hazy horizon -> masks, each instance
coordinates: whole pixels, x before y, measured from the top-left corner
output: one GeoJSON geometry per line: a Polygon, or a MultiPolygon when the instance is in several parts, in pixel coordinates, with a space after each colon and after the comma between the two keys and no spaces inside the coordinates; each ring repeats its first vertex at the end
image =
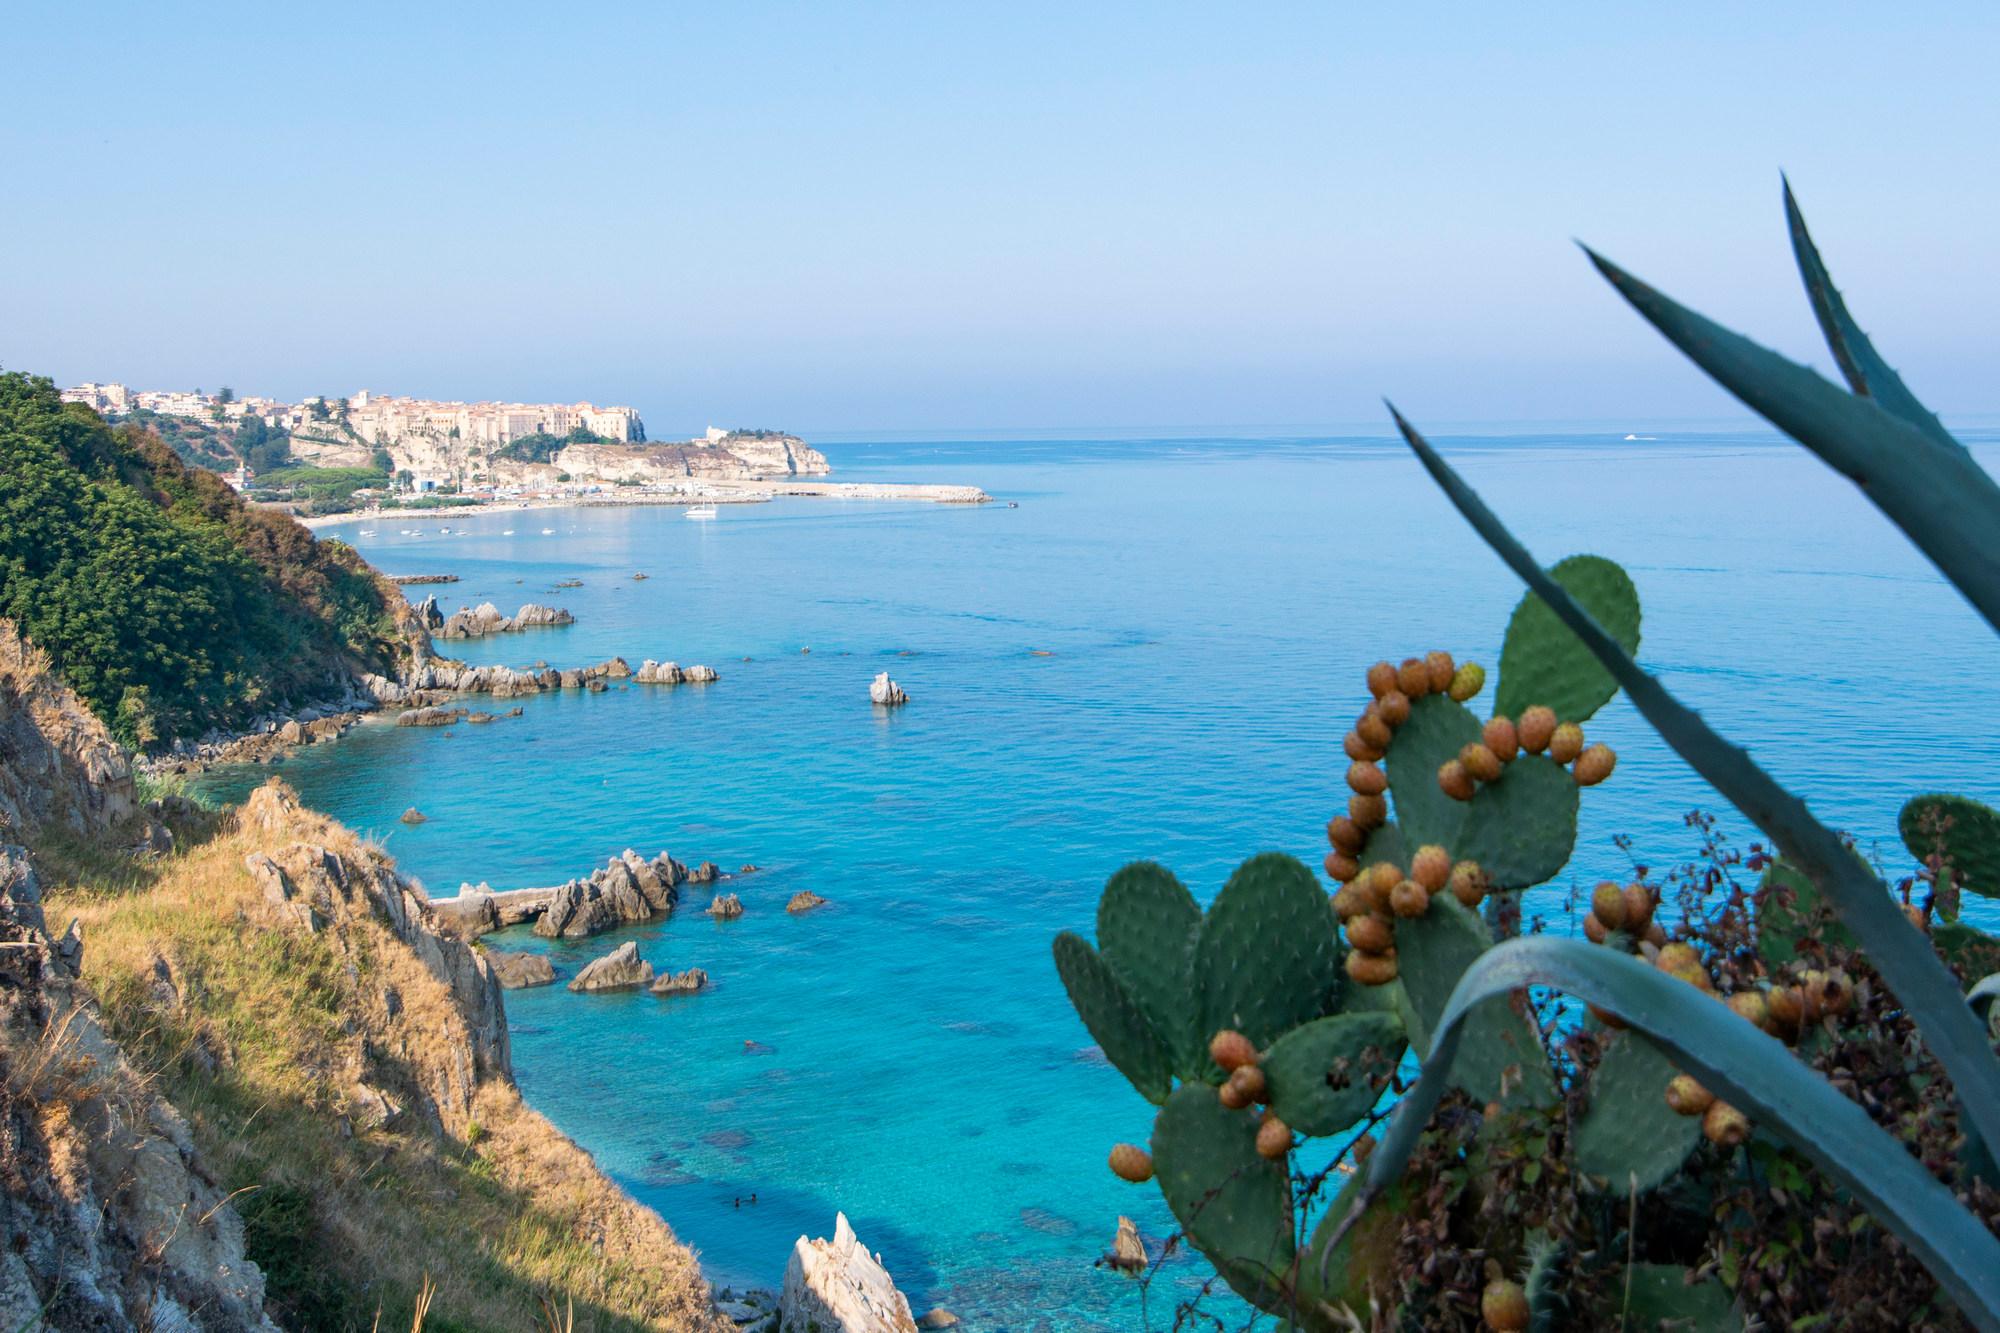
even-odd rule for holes
{"type": "Polygon", "coordinates": [[[333,28],[305,13],[212,5],[194,16],[133,6],[26,5],[10,16],[15,65],[0,92],[0,142],[25,184],[0,203],[6,250],[0,365],[56,377],[297,397],[354,392],[631,404],[664,435],[712,422],[824,433],[1342,426],[1380,421],[1384,393],[1426,423],[1749,421],[1623,306],[1570,244],[1579,236],[1694,307],[1830,372],[1788,254],[1777,185],[1786,169],[1856,315],[1920,394],[1950,420],[1989,415],[2000,265],[1986,226],[1997,184],[1979,176],[2000,98],[1986,72],[2000,13],[1963,3],[1912,14],[1851,5],[1604,14],[1576,4],[1495,16],[1429,7],[1388,14],[1287,6],[1227,17],[1193,6],[824,9],[778,4],[689,13],[611,4],[576,13],[493,5],[469,22],[408,8],[350,7],[333,28]]]}

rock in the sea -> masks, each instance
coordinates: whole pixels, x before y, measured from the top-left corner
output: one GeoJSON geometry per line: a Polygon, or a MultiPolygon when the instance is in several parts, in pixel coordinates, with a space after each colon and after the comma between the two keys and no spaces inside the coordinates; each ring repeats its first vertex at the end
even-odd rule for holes
{"type": "Polygon", "coordinates": [[[690,873],[689,877],[692,882],[703,883],[712,882],[720,877],[721,873],[719,868],[715,863],[708,861],[702,861],[690,873]]]}
{"type": "Polygon", "coordinates": [[[415,806],[406,809],[400,817],[400,822],[409,825],[417,825],[427,822],[428,817],[415,806]]]}
{"type": "Polygon", "coordinates": [[[1131,1218],[1121,1215],[1118,1220],[1117,1230],[1107,1261],[1111,1267],[1123,1272],[1135,1274],[1143,1272],[1148,1265],[1148,1255],[1135,1223],[1131,1218]]]}
{"type": "Polygon", "coordinates": [[[611,953],[586,965],[569,984],[568,989],[573,992],[591,992],[630,988],[645,985],[653,979],[652,966],[639,957],[636,941],[627,941],[611,953]]]}
{"type": "Polygon", "coordinates": [[[672,685],[681,683],[685,677],[681,668],[674,662],[661,663],[649,658],[644,661],[633,677],[639,683],[672,685]]]}
{"type": "Polygon", "coordinates": [[[780,1297],[780,1333],[916,1333],[917,1325],[909,1305],[876,1255],[872,1256],[860,1243],[844,1214],[838,1214],[833,1240],[799,1238],[789,1260],[780,1297]]]}
{"type": "Polygon", "coordinates": [[[705,989],[710,981],[705,969],[691,968],[678,973],[661,973],[651,986],[652,993],[659,995],[692,993],[705,989]]]}
{"type": "Polygon", "coordinates": [[[917,1322],[920,1328],[928,1330],[935,1330],[953,1328],[959,1325],[960,1321],[957,1316],[942,1306],[937,1306],[930,1311],[917,1322]]]}
{"type": "Polygon", "coordinates": [[[516,629],[534,626],[566,626],[574,623],[574,615],[565,609],[530,603],[522,606],[512,620],[512,627],[516,629]]]}
{"type": "Polygon", "coordinates": [[[534,932],[547,937],[587,937],[619,925],[649,922],[672,910],[678,900],[678,885],[689,878],[686,868],[665,852],[649,862],[629,849],[585,880],[573,880],[552,892],[534,932]]]}
{"type": "Polygon", "coordinates": [[[716,919],[733,919],[742,916],[745,910],[737,894],[731,893],[716,895],[706,912],[716,919]]]}
{"type": "Polygon", "coordinates": [[[467,709],[433,706],[406,710],[398,715],[396,725],[406,727],[432,727],[452,725],[465,717],[467,709]]]}
{"type": "Polygon", "coordinates": [[[897,706],[908,702],[907,693],[884,671],[875,677],[870,688],[870,696],[873,703],[885,706],[897,706]]]}
{"type": "Polygon", "coordinates": [[[554,968],[546,956],[539,954],[489,950],[484,951],[484,955],[501,985],[508,989],[519,989],[551,984],[555,978],[554,968]]]}
{"type": "Polygon", "coordinates": [[[789,901],[786,910],[790,913],[801,913],[824,905],[828,900],[808,888],[793,895],[789,901]]]}
{"type": "Polygon", "coordinates": [[[684,680],[690,683],[708,683],[719,679],[719,674],[715,669],[706,665],[697,664],[685,668],[682,674],[684,680]]]}

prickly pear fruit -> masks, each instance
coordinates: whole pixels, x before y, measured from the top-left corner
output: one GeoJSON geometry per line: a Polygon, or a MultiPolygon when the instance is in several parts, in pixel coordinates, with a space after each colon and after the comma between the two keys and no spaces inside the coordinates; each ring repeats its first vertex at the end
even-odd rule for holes
{"type": "Polygon", "coordinates": [[[1371,705],[1357,720],[1354,731],[1370,745],[1385,750],[1393,741],[1394,729],[1375,706],[1371,705]]]}
{"type": "Polygon", "coordinates": [[[1529,1303],[1525,1291],[1519,1284],[1507,1279],[1499,1278],[1487,1283],[1481,1296],[1481,1314],[1486,1327],[1496,1333],[1517,1333],[1528,1328],[1531,1316],[1529,1303]]]}
{"type": "Polygon", "coordinates": [[[1392,920],[1371,912],[1348,918],[1345,923],[1348,941],[1352,948],[1363,952],[1382,953],[1394,948],[1394,930],[1392,920]]]}
{"type": "Polygon", "coordinates": [[[1379,661],[1368,669],[1366,675],[1367,685],[1372,695],[1379,699],[1395,688],[1397,681],[1397,671],[1395,666],[1386,661],[1379,661]]]}
{"type": "Polygon", "coordinates": [[[1454,701],[1462,703],[1476,696],[1483,688],[1485,681],[1485,669],[1477,663],[1466,663],[1459,666],[1453,677],[1447,692],[1454,701]]]}
{"type": "Polygon", "coordinates": [[[1350,759],[1359,762],[1374,762],[1383,758],[1387,747],[1371,744],[1355,730],[1351,730],[1343,740],[1344,751],[1350,759]]]}
{"type": "Polygon", "coordinates": [[[1130,1143],[1118,1143],[1110,1151],[1108,1162],[1113,1173],[1130,1183],[1144,1183],[1152,1178],[1154,1171],[1153,1158],[1143,1149],[1130,1143]]]}
{"type": "Polygon", "coordinates": [[[1709,1106],[1703,1117],[1703,1133],[1711,1142],[1723,1147],[1736,1147],[1746,1141],[1750,1133],[1750,1123],[1740,1111],[1727,1103],[1718,1100],[1709,1106]]]}
{"type": "Polygon", "coordinates": [[[1476,793],[1476,787],[1464,764],[1458,758],[1443,763],[1438,770],[1438,785],[1446,795],[1457,801],[1471,801],[1476,793]]]}
{"type": "Polygon", "coordinates": [[[1763,992],[1756,990],[1744,990],[1730,995],[1727,1000],[1728,1008],[1761,1030],[1769,1031],[1774,1024],[1769,1003],[1763,992]]]}
{"type": "Polygon", "coordinates": [[[1451,653],[1441,650],[1432,650],[1424,659],[1428,674],[1428,688],[1431,693],[1447,693],[1455,674],[1455,666],[1451,653]]]}
{"type": "Polygon", "coordinates": [[[1227,1071],[1233,1071],[1240,1067],[1257,1063],[1259,1056],[1255,1046],[1243,1033],[1225,1029],[1216,1033],[1212,1038],[1209,1047],[1210,1057],[1216,1065],[1227,1071]]]}
{"type": "Polygon", "coordinates": [[[1412,657],[1404,660],[1397,669],[1397,688],[1412,701],[1422,697],[1430,692],[1430,673],[1423,659],[1412,657]]]}
{"type": "Polygon", "coordinates": [[[1576,759],[1573,774],[1574,779],[1580,786],[1591,786],[1600,783],[1610,776],[1615,766],[1616,758],[1615,752],[1607,744],[1595,743],[1582,750],[1576,759]]]}
{"type": "Polygon", "coordinates": [[[1373,908],[1374,897],[1371,889],[1359,882],[1347,882],[1333,897],[1333,909],[1337,917],[1346,921],[1368,914],[1373,908]]]}
{"type": "Polygon", "coordinates": [[[1529,708],[1522,713],[1516,723],[1517,735],[1521,748],[1529,753],[1542,753],[1549,745],[1557,726],[1557,719],[1553,710],[1544,705],[1537,705],[1529,708]]]}
{"type": "Polygon", "coordinates": [[[1573,722],[1562,724],[1556,728],[1550,739],[1548,746],[1549,757],[1559,764],[1568,764],[1574,761],[1584,748],[1584,736],[1581,726],[1573,722]]]}
{"type": "Polygon", "coordinates": [[[1264,1120],[1257,1130],[1256,1139],[1256,1150],[1263,1157],[1270,1160],[1279,1160],[1286,1157],[1292,1147],[1292,1135],[1288,1125],[1275,1117],[1271,1117],[1264,1120]]]}
{"type": "Polygon", "coordinates": [[[1330,844],[1340,851],[1351,856],[1358,856],[1365,847],[1368,835],[1349,817],[1337,816],[1328,822],[1327,833],[1330,844]]]}
{"type": "Polygon", "coordinates": [[[1714,1095],[1689,1074],[1678,1074],[1668,1084],[1665,1091],[1665,1099],[1669,1107],[1677,1114],[1685,1116],[1704,1115],[1715,1101],[1714,1095]]]}
{"type": "Polygon", "coordinates": [[[1467,860],[1456,863],[1453,867],[1448,881],[1452,892],[1461,904],[1469,908],[1476,907],[1486,893],[1488,884],[1486,875],[1477,862],[1467,860]]]}
{"type": "Polygon", "coordinates": [[[1371,892],[1386,906],[1389,893],[1406,877],[1400,867],[1391,862],[1379,862],[1368,868],[1368,882],[1371,892]]]}
{"type": "Polygon", "coordinates": [[[1352,880],[1359,872],[1359,863],[1355,858],[1345,853],[1336,850],[1327,854],[1323,863],[1326,874],[1332,879],[1343,884],[1352,880]]]}
{"type": "Polygon", "coordinates": [[[1358,761],[1351,764],[1347,773],[1347,783],[1354,792],[1363,795],[1379,795],[1387,790],[1388,782],[1386,775],[1379,765],[1368,761],[1358,761]]]}
{"type": "Polygon", "coordinates": [[[1654,965],[1662,971],[1670,971],[1691,965],[1697,967],[1701,965],[1700,955],[1693,946],[1683,942],[1676,942],[1662,947],[1654,965]]]}
{"type": "Polygon", "coordinates": [[[1428,891],[1435,892],[1443,889],[1448,882],[1452,869],[1452,862],[1449,853],[1441,846],[1433,844],[1420,847],[1414,855],[1410,869],[1410,877],[1428,891]]]}
{"type": "Polygon", "coordinates": [[[1619,930],[1627,927],[1627,902],[1623,886],[1611,881],[1602,881],[1593,890],[1591,912],[1607,930],[1619,930]]]}
{"type": "Polygon", "coordinates": [[[1657,921],[1653,921],[1646,928],[1643,939],[1657,948],[1665,946],[1668,940],[1664,927],[1657,921]]]}
{"type": "Polygon", "coordinates": [[[1626,886],[1623,892],[1625,901],[1625,922],[1623,928],[1634,937],[1644,937],[1650,929],[1656,905],[1649,889],[1642,884],[1635,883],[1626,886]]]}
{"type": "Polygon", "coordinates": [[[1400,689],[1393,689],[1379,698],[1376,707],[1379,716],[1392,728],[1400,727],[1408,721],[1411,708],[1411,697],[1400,689]]]}
{"type": "Polygon", "coordinates": [[[1255,1064],[1244,1064],[1232,1071],[1225,1086],[1235,1090],[1247,1103],[1259,1103],[1265,1100],[1267,1089],[1266,1077],[1261,1067],[1255,1064]]]}
{"type": "Polygon", "coordinates": [[[1217,1092],[1217,1096],[1222,1105],[1231,1110],[1244,1110],[1251,1106],[1251,1101],[1235,1085],[1232,1079],[1224,1082],[1217,1092]]]}
{"type": "Polygon", "coordinates": [[[1356,949],[1348,953],[1345,965],[1349,976],[1359,984],[1370,986],[1385,985],[1396,980],[1398,972],[1396,951],[1392,948],[1381,952],[1369,952],[1356,949]]]}
{"type": "Polygon", "coordinates": [[[1794,1040],[1805,1020],[1804,999],[1797,987],[1779,986],[1771,989],[1767,995],[1766,1000],[1774,1033],[1787,1041],[1794,1040]]]}
{"type": "Polygon", "coordinates": [[[1380,828],[1386,821],[1388,810],[1386,798],[1380,795],[1370,796],[1355,793],[1349,798],[1348,809],[1350,819],[1365,832],[1380,828]]]}
{"type": "Polygon", "coordinates": [[[1471,742],[1462,747],[1458,756],[1458,762],[1471,777],[1482,782],[1496,782],[1504,772],[1502,763],[1494,753],[1481,742],[1471,742]]]}
{"type": "Polygon", "coordinates": [[[1512,762],[1519,752],[1518,734],[1512,721],[1502,716],[1497,716],[1487,721],[1482,730],[1482,742],[1503,763],[1512,762]]]}
{"type": "Polygon", "coordinates": [[[1429,892],[1414,880],[1403,880],[1391,891],[1390,900],[1391,908],[1398,917],[1415,918],[1423,916],[1429,910],[1429,892]]]}
{"type": "Polygon", "coordinates": [[[1583,930],[1586,937],[1591,943],[1601,945],[1605,942],[1609,935],[1609,930],[1605,925],[1595,914],[1595,912],[1587,913],[1583,921],[1583,930]]]}

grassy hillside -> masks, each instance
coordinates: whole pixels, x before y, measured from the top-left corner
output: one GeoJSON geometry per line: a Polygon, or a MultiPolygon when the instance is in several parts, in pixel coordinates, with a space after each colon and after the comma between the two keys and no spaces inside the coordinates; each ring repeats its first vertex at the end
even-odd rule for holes
{"type": "Polygon", "coordinates": [[[320,541],[286,516],[248,507],[218,476],[186,464],[156,436],[137,426],[109,427],[87,407],[63,404],[48,378],[0,373],[0,617],[12,618],[99,716],[128,744],[146,745],[241,722],[286,701],[303,702],[327,692],[330,680],[357,668],[390,669],[398,646],[391,607],[395,596],[352,550],[320,541]]]}
{"type": "Polygon", "coordinates": [[[312,1332],[409,1327],[422,1290],[435,1286],[425,1330],[526,1330],[573,1311],[576,1330],[677,1330],[724,1333],[693,1257],[660,1218],[616,1189],[575,1145],[528,1107],[505,1075],[472,1076],[466,1013],[414,949],[357,890],[353,901],[322,900],[328,916],[315,931],[298,928],[254,883],[245,856],[326,849],[345,866],[341,881],[358,887],[393,871],[385,855],[271,786],[240,811],[182,830],[179,849],[160,861],[109,861],[89,847],[56,842],[39,849],[53,919],[80,918],[85,935],[84,980],[98,997],[106,1029],[189,1122],[199,1153],[245,1222],[247,1254],[265,1273],[271,1310],[285,1328],[312,1332]],[[386,1115],[363,1086],[377,1087],[400,1108],[386,1115]],[[424,1105],[438,1102],[444,1123],[429,1123],[424,1105]]]}

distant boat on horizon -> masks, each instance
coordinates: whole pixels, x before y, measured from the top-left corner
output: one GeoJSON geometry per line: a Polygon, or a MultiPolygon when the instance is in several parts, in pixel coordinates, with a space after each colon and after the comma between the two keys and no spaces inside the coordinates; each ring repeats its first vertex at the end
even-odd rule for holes
{"type": "Polygon", "coordinates": [[[541,530],[542,535],[552,535],[555,530],[551,527],[546,527],[541,530]]]}
{"type": "Polygon", "coordinates": [[[712,503],[693,506],[684,510],[684,517],[690,519],[715,519],[718,515],[717,507],[712,503]]]}
{"type": "Polygon", "coordinates": [[[1645,436],[1629,433],[1623,438],[1627,441],[1657,441],[1658,437],[1654,436],[1645,436]]]}

